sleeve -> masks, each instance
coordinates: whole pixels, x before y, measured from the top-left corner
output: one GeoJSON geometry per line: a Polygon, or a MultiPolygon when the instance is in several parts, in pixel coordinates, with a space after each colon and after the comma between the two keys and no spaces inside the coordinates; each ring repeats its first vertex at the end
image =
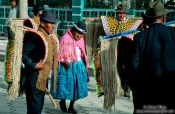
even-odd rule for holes
{"type": "Polygon", "coordinates": [[[33,40],[30,38],[26,36],[28,35],[25,35],[23,45],[23,50],[22,61],[24,65],[29,67],[33,69],[35,68],[36,63],[34,63],[32,59],[29,55],[31,55],[31,54],[35,47],[33,40]]]}
{"type": "MultiPolygon", "coordinates": [[[[137,71],[139,65],[140,59],[140,58],[139,54],[140,56],[139,51],[139,40],[138,42],[137,37],[134,37],[134,39],[132,49],[132,53],[131,60],[132,58],[131,63],[133,72],[135,72],[137,71]]],[[[134,74],[135,74],[136,73],[134,73],[134,74]]]]}
{"type": "Polygon", "coordinates": [[[134,38],[131,49],[131,58],[129,66],[130,74],[131,74],[129,78],[129,80],[130,88],[133,89],[135,81],[135,78],[137,74],[139,65],[140,63],[140,55],[139,48],[139,44],[135,37],[134,38]]]}
{"type": "Polygon", "coordinates": [[[122,74],[123,69],[124,70],[123,62],[122,53],[121,52],[125,50],[122,50],[122,45],[121,47],[122,39],[119,39],[117,49],[117,71],[120,77],[122,74]]]}

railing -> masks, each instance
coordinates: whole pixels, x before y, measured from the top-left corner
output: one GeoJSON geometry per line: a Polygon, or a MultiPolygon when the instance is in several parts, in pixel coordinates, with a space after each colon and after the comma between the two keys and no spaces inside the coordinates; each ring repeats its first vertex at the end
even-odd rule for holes
{"type": "MultiPolygon", "coordinates": [[[[114,9],[97,9],[87,8],[83,10],[83,17],[98,17],[102,15],[114,16],[115,18],[116,14],[114,9]]],[[[57,15],[57,19],[61,21],[67,21],[65,22],[69,21],[68,22],[72,20],[72,10],[69,8],[50,8],[50,9],[55,11],[57,15]]],[[[10,8],[9,6],[0,6],[0,18],[7,18],[8,16],[8,15],[10,8]]],[[[128,10],[129,15],[134,15],[135,12],[137,17],[138,16],[139,16],[140,13],[144,12],[144,10],[134,10],[130,9],[132,10],[128,10]]],[[[33,14],[32,9],[33,8],[29,7],[28,11],[29,13],[30,18],[33,14]]]]}
{"type": "MultiPolygon", "coordinates": [[[[99,17],[103,15],[113,16],[116,17],[116,14],[114,9],[99,9],[85,8],[83,11],[83,17],[89,18],[91,17],[95,17],[93,18],[99,17]]],[[[71,23],[72,21],[72,10],[69,8],[50,8],[50,9],[55,11],[57,16],[57,20],[60,22],[67,23],[71,23]]],[[[3,28],[6,27],[6,23],[8,15],[10,8],[9,6],[0,6],[0,32],[2,32],[6,29],[3,28]]],[[[141,17],[141,14],[146,10],[135,10],[132,9],[128,10],[128,15],[137,17],[141,17]]],[[[174,10],[170,10],[170,13],[167,14],[167,21],[173,21],[175,19],[175,15],[174,10]]],[[[32,9],[30,6],[28,10],[29,14],[29,17],[32,17],[33,14],[32,9]]]]}

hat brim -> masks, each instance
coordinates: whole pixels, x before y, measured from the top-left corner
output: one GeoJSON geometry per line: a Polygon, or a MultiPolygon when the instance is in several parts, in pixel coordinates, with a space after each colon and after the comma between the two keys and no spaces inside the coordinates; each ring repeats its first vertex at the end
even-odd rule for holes
{"type": "Polygon", "coordinates": [[[77,28],[79,27],[75,24],[73,24],[73,28],[74,27],[80,32],[84,34],[87,33],[87,29],[85,30],[84,30],[80,28],[77,28]]]}
{"type": "Polygon", "coordinates": [[[47,18],[42,18],[44,17],[40,18],[49,23],[51,23],[55,24],[56,22],[56,20],[52,20],[47,18]]]}
{"type": "Polygon", "coordinates": [[[142,15],[142,18],[157,18],[163,16],[165,16],[168,12],[168,10],[165,10],[163,13],[155,16],[153,16],[145,14],[142,15]]]}

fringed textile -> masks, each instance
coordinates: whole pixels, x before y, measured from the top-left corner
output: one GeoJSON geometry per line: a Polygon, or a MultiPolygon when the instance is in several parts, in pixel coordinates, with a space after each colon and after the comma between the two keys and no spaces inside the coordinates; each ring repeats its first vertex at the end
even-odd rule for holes
{"type": "Polygon", "coordinates": [[[103,28],[103,26],[100,18],[86,18],[85,21],[88,31],[85,35],[85,41],[87,54],[88,60],[88,64],[91,65],[93,64],[93,56],[95,51],[98,46],[99,48],[98,44],[98,40],[99,36],[101,36],[105,35],[103,28]]]}
{"type": "MultiPolygon", "coordinates": [[[[43,41],[44,39],[47,44],[48,45],[44,47],[48,48],[45,50],[48,50],[46,55],[48,55],[44,57],[45,59],[44,65],[45,64],[46,64],[44,68],[43,69],[39,71],[39,73],[36,84],[36,88],[42,91],[45,91],[46,89],[47,82],[51,69],[54,67],[54,73],[55,75],[57,70],[55,70],[56,69],[58,64],[57,60],[58,54],[58,40],[57,36],[53,34],[50,35],[46,33],[46,31],[41,27],[39,27],[38,31],[39,29],[38,33],[43,36],[43,40],[42,38],[43,41]],[[57,38],[57,40],[55,39],[57,38]]],[[[44,52],[44,50],[39,50],[42,52],[44,52]]],[[[56,84],[55,82],[55,86],[56,88],[56,84]]],[[[41,57],[42,59],[42,56],[41,57]]],[[[44,62],[44,59],[43,60],[44,62]]]]}
{"type": "Polygon", "coordinates": [[[103,81],[104,99],[104,109],[109,110],[111,110],[112,106],[116,104],[115,103],[116,96],[118,96],[120,95],[122,91],[120,79],[117,72],[117,49],[118,39],[116,38],[112,39],[106,40],[101,40],[101,55],[102,73],[103,81]]]}
{"type": "Polygon", "coordinates": [[[100,57],[101,59],[100,53],[100,51],[101,53],[100,48],[97,48],[94,55],[94,67],[95,71],[94,75],[95,73],[94,77],[95,75],[96,85],[96,91],[98,95],[102,94],[103,92],[103,83],[102,79],[103,81],[102,76],[102,68],[101,61],[100,57]]]}
{"type": "Polygon", "coordinates": [[[9,39],[7,45],[5,63],[5,80],[7,83],[11,83],[13,79],[12,78],[12,74],[13,76],[12,72],[13,66],[14,50],[14,39],[9,39]]]}
{"type": "MultiPolygon", "coordinates": [[[[98,94],[98,95],[103,92],[103,89],[101,77],[101,73],[99,75],[99,71],[100,73],[101,71],[101,69],[97,68],[95,68],[95,62],[96,62],[94,55],[97,48],[101,49],[100,48],[100,44],[99,46],[100,42],[98,40],[99,36],[101,36],[105,35],[105,34],[101,20],[101,18],[86,18],[85,20],[87,27],[88,31],[86,35],[85,36],[86,47],[88,60],[88,64],[91,68],[92,67],[94,66],[94,73],[94,77],[96,81],[96,90],[98,94]],[[99,76],[96,76],[97,75],[99,76]]],[[[97,61],[101,61],[100,60],[100,58],[97,58],[98,59],[97,61]]]]}
{"type": "Polygon", "coordinates": [[[55,92],[56,88],[56,78],[57,74],[58,60],[57,60],[59,49],[59,42],[57,34],[53,33],[55,34],[51,34],[49,37],[55,40],[55,42],[57,46],[57,50],[53,50],[57,52],[54,52],[53,66],[53,77],[54,75],[53,82],[53,89],[55,92]]]}
{"type": "Polygon", "coordinates": [[[12,19],[14,20],[10,20],[10,27],[12,31],[11,32],[15,35],[11,35],[13,36],[12,39],[9,39],[7,50],[7,53],[5,63],[5,78],[6,82],[11,83],[11,84],[8,90],[8,94],[7,96],[9,100],[14,100],[19,94],[20,81],[21,67],[22,52],[23,42],[23,37],[24,35],[23,30],[20,29],[16,26],[22,26],[23,24],[23,20],[21,19],[12,19]]]}

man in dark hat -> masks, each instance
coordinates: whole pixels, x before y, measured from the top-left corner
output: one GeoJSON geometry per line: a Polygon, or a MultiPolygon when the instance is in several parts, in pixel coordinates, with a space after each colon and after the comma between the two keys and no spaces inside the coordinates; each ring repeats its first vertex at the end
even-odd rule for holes
{"type": "Polygon", "coordinates": [[[117,7],[116,12],[117,20],[119,21],[123,21],[127,19],[126,17],[127,13],[127,9],[125,5],[123,4],[119,4],[117,7]]]}
{"type": "Polygon", "coordinates": [[[131,58],[132,78],[131,84],[133,95],[134,113],[145,113],[146,110],[149,113],[175,113],[175,92],[173,92],[175,84],[175,48],[175,37],[174,32],[175,34],[175,28],[163,25],[165,19],[166,11],[163,4],[159,1],[154,2],[149,4],[149,7],[144,15],[147,19],[151,20],[147,23],[149,24],[149,28],[139,33],[134,36],[133,45],[132,60],[131,58]]]}
{"type": "Polygon", "coordinates": [[[43,9],[43,5],[37,4],[33,6],[33,11],[32,9],[34,16],[31,18],[29,18],[24,21],[24,26],[26,26],[34,29],[37,30],[40,24],[40,16],[42,15],[43,9]]]}
{"type": "MultiPolygon", "coordinates": [[[[103,27],[106,34],[115,34],[133,29],[137,29],[140,24],[141,24],[142,20],[137,18],[133,18],[127,17],[127,9],[126,5],[122,4],[119,4],[116,9],[116,18],[109,16],[101,16],[103,27]]],[[[131,98],[128,80],[129,75],[126,75],[130,73],[124,73],[127,72],[126,62],[128,64],[126,61],[128,61],[129,57],[129,55],[128,50],[124,50],[127,49],[128,44],[125,43],[129,41],[128,40],[132,41],[133,36],[131,35],[127,35],[124,37],[122,37],[122,40],[119,40],[118,52],[117,65],[118,70],[117,71],[121,80],[121,83],[120,81],[116,82],[118,86],[118,95],[119,95],[131,98]],[[124,47],[122,46],[126,46],[126,48],[124,47]],[[126,42],[125,40],[126,38],[126,42]],[[124,48],[126,49],[123,49],[124,48]],[[126,52],[123,52],[124,51],[126,52]]],[[[95,75],[99,77],[96,77],[97,86],[97,90],[100,90],[98,94],[100,96],[104,94],[103,91],[102,79],[100,75],[95,75]]],[[[100,53],[98,53],[96,57],[94,61],[95,65],[96,71],[98,74],[102,71],[100,67],[101,66],[99,60],[95,60],[99,57],[97,57],[100,53]]],[[[97,50],[96,52],[98,52],[97,50]]]]}
{"type": "Polygon", "coordinates": [[[43,5],[36,4],[35,6],[34,4],[33,10],[32,10],[34,14],[33,18],[32,18],[37,25],[39,26],[40,22],[40,16],[42,15],[43,9],[43,5]]]}
{"type": "MultiPolygon", "coordinates": [[[[41,16],[41,23],[39,27],[37,32],[34,30],[30,29],[25,33],[23,45],[23,52],[22,61],[25,66],[25,70],[24,72],[26,77],[25,88],[26,97],[27,105],[27,114],[41,114],[43,108],[44,100],[45,93],[47,85],[47,81],[52,68],[53,68],[54,80],[56,77],[57,66],[58,64],[57,60],[58,54],[57,56],[58,48],[58,38],[52,37],[54,30],[56,20],[56,16],[52,11],[46,10],[47,11],[43,11],[43,13],[41,16]]],[[[55,79],[53,85],[54,90],[55,90],[56,84],[55,79]]]]}
{"type": "MultiPolygon", "coordinates": [[[[121,82],[121,87],[123,91],[123,93],[121,93],[122,96],[130,98],[131,97],[131,93],[129,85],[130,75],[129,69],[128,66],[129,62],[128,62],[130,58],[130,52],[131,52],[130,48],[132,40],[133,37],[128,35],[129,36],[122,36],[120,40],[119,38],[118,44],[118,48],[117,63],[117,69],[121,82]]],[[[127,17],[127,9],[126,5],[122,4],[119,4],[117,7],[116,11],[116,15],[118,23],[118,26],[116,28],[117,33],[124,32],[122,31],[127,31],[131,29],[128,25],[132,24],[131,25],[131,26],[137,23],[136,19],[127,17]],[[135,22],[131,24],[130,22],[133,20],[135,20],[135,22]]],[[[139,26],[140,22],[138,25],[139,26]]]]}

